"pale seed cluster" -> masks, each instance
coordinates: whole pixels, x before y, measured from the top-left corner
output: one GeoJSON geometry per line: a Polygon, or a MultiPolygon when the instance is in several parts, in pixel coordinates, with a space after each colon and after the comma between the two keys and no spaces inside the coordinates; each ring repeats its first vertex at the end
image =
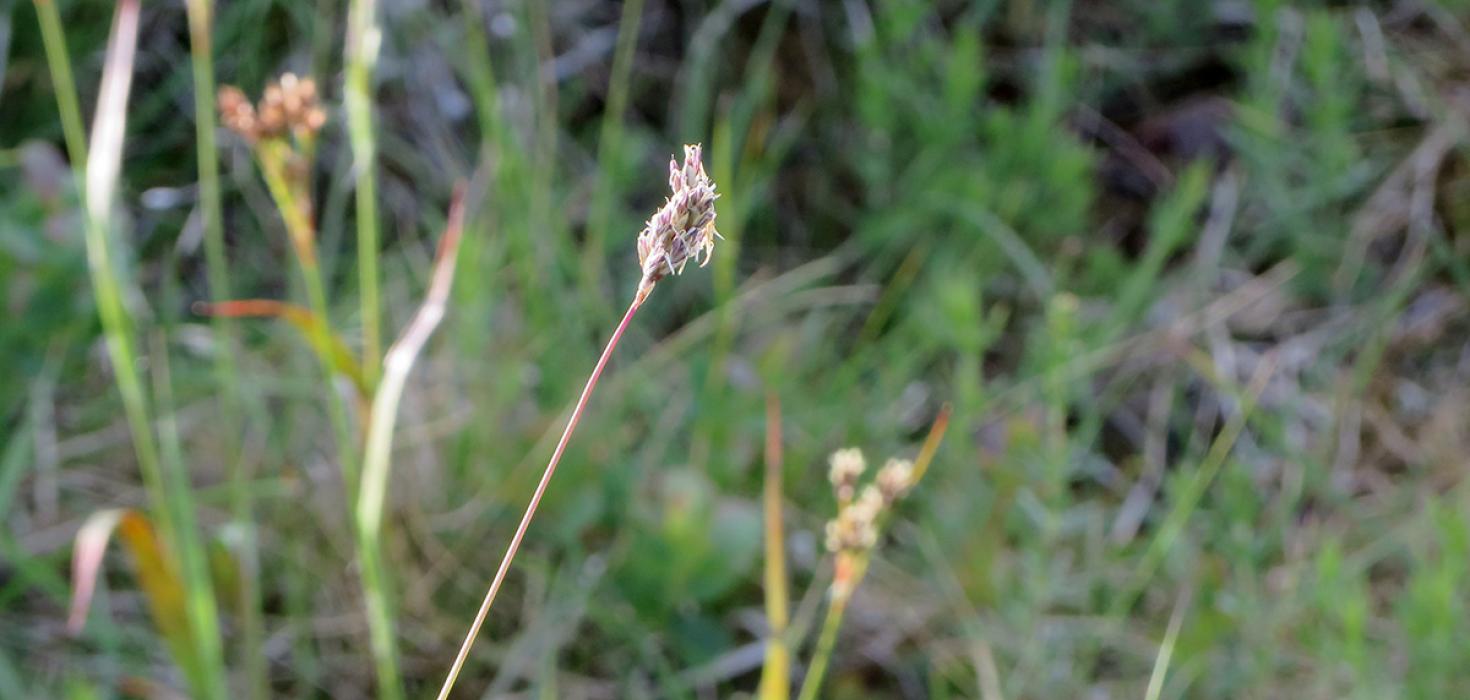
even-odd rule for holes
{"type": "Polygon", "coordinates": [[[685,145],[683,164],[671,159],[669,166],[669,182],[671,194],[664,205],[648,221],[638,237],[637,246],[642,274],[638,297],[645,298],[655,283],[667,275],[680,273],[691,258],[697,259],[702,254],[701,266],[707,264],[718,234],[715,228],[716,213],[714,203],[718,196],[713,183],[703,169],[701,145],[685,145]]]}
{"type": "Polygon", "coordinates": [[[839,505],[837,516],[826,524],[826,547],[831,552],[839,554],[856,554],[868,551],[876,545],[878,536],[877,524],[882,514],[908,491],[913,481],[913,463],[907,460],[889,459],[869,484],[854,498],[860,477],[866,469],[866,462],[860,450],[855,448],[840,449],[831,456],[829,477],[839,505]]]}
{"type": "Polygon", "coordinates": [[[860,449],[854,448],[837,449],[831,456],[829,477],[839,504],[851,503],[858,480],[866,468],[865,459],[860,449]]]}
{"type": "Polygon", "coordinates": [[[319,106],[315,82],[310,78],[299,78],[291,73],[285,73],[274,83],[267,85],[258,105],[253,105],[243,91],[233,86],[222,86],[216,97],[223,125],[244,137],[250,143],[292,135],[299,139],[308,139],[319,131],[325,123],[327,113],[319,106]]]}

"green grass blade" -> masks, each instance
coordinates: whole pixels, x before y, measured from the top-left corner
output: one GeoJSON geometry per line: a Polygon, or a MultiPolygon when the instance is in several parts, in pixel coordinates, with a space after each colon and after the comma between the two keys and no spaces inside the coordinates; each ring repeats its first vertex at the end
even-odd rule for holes
{"type": "MultiPolygon", "coordinates": [[[[222,219],[222,198],[219,174],[214,97],[216,89],[213,62],[213,2],[209,0],[187,0],[186,9],[188,14],[196,128],[196,144],[201,207],[203,218],[207,276],[211,296],[216,299],[232,298],[222,219]]],[[[266,696],[268,680],[265,656],[261,653],[263,626],[258,578],[247,572],[234,605],[241,628],[236,660],[245,670],[248,681],[247,697],[259,700],[266,696]]],[[[234,323],[229,318],[215,317],[212,323],[218,346],[215,353],[215,374],[223,391],[219,406],[224,425],[240,425],[243,404],[238,371],[234,358],[237,340],[234,323]]],[[[253,498],[237,431],[224,431],[229,476],[232,519],[247,533],[241,544],[241,555],[252,561],[255,557],[253,498]]]]}
{"type": "Polygon", "coordinates": [[[35,4],[48,65],[61,119],[65,144],[74,169],[79,177],[87,161],[87,144],[72,71],[58,10],[53,0],[36,0],[35,4]]]}
{"type": "MultiPolygon", "coordinates": [[[[189,546],[190,538],[197,538],[186,481],[181,473],[166,474],[152,427],[145,388],[138,372],[131,316],[123,301],[124,294],[113,256],[111,208],[121,164],[127,106],[138,34],[139,8],[137,0],[124,0],[118,5],[108,43],[91,142],[94,148],[85,160],[84,197],[86,218],[85,239],[89,269],[108,350],[138,461],[164,542],[171,546],[173,556],[186,562],[193,558],[189,546]]],[[[218,652],[219,638],[212,606],[212,592],[205,583],[203,590],[189,592],[198,605],[190,605],[190,629],[204,668],[190,679],[197,697],[225,698],[223,665],[218,652]]],[[[64,61],[65,49],[58,19],[49,3],[40,3],[44,39],[64,123],[80,124],[75,87],[64,61]]],[[[78,133],[66,137],[73,155],[87,152],[78,133]]]]}
{"type": "Polygon", "coordinates": [[[346,75],[344,95],[350,138],[354,159],[356,218],[364,371],[370,387],[376,383],[379,371],[379,356],[381,344],[378,251],[379,241],[376,186],[376,144],[373,128],[371,85],[373,68],[381,39],[377,25],[375,0],[352,0],[349,10],[345,55],[346,75]]]}

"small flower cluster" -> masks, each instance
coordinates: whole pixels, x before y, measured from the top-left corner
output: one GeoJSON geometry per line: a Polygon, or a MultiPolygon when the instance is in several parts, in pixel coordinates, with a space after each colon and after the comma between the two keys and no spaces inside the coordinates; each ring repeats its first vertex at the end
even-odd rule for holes
{"type": "Polygon", "coordinates": [[[860,554],[872,549],[876,545],[878,536],[877,523],[882,514],[908,491],[913,481],[913,463],[907,460],[891,459],[879,470],[873,482],[864,487],[856,497],[858,481],[867,466],[860,449],[848,448],[836,451],[830,459],[830,477],[839,506],[837,516],[826,524],[826,546],[829,551],[838,554],[860,554]]]}
{"type": "Polygon", "coordinates": [[[221,86],[217,96],[217,102],[223,124],[253,144],[263,140],[282,138],[289,134],[299,139],[309,139],[322,128],[326,120],[326,113],[318,104],[316,83],[310,78],[299,78],[291,73],[285,73],[274,83],[267,86],[258,105],[253,105],[243,91],[233,86],[221,86]]]}
{"type": "Polygon", "coordinates": [[[688,260],[703,254],[702,266],[707,263],[713,250],[715,240],[719,235],[715,228],[716,213],[714,203],[718,196],[713,183],[704,170],[700,145],[685,145],[683,164],[671,159],[669,166],[669,181],[671,195],[663,206],[651,217],[638,237],[637,247],[642,274],[638,295],[640,299],[645,298],[655,284],[665,276],[682,272],[688,260]]]}

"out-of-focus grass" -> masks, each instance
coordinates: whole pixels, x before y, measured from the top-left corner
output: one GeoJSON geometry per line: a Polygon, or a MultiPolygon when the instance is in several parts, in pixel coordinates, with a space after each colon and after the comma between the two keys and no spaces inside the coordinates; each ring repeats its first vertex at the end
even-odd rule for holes
{"type": "MultiPolygon", "coordinates": [[[[822,466],[833,447],[857,443],[880,455],[912,448],[945,400],[955,405],[947,446],[896,519],[845,619],[825,685],[831,696],[1448,697],[1466,686],[1470,554],[1462,470],[1467,451],[1465,206],[1464,7],[1287,2],[1205,3],[1185,12],[1150,3],[925,2],[495,3],[381,3],[383,46],[369,86],[375,109],[378,250],[359,251],[346,112],[332,112],[313,179],[328,314],[352,345],[367,335],[356,260],[378,253],[383,329],[401,328],[421,295],[452,181],[484,165],[486,192],[468,227],[450,312],[403,396],[381,546],[395,583],[396,641],[409,695],[431,693],[463,632],[614,311],[636,280],[631,239],[664,190],[662,163],[684,141],[705,141],[727,238],[710,275],[673,279],[640,316],[547,497],[461,687],[602,697],[753,693],[763,652],[762,492],[767,376],[780,376],[785,541],[793,650],[809,649],[826,583],[818,535],[833,509],[822,466]]],[[[205,529],[253,513],[270,696],[372,693],[353,541],[319,370],[289,328],[239,327],[239,407],[231,409],[215,361],[235,344],[186,308],[211,296],[206,267],[208,193],[200,191],[184,8],[146,4],[121,183],[117,265],[143,338],[165,333],[179,441],[205,529]],[[249,474],[244,510],[230,475],[249,474]]],[[[85,637],[70,642],[60,632],[69,537],[90,511],[145,503],[87,285],[80,212],[32,4],[3,8],[12,28],[0,94],[0,366],[0,693],[86,694],[143,679],[178,686],[129,576],[107,575],[85,637]]],[[[250,0],[217,6],[214,74],[251,92],[284,69],[318,76],[328,102],[341,105],[343,7],[250,0]]],[[[221,150],[224,256],[238,297],[302,298],[272,205],[242,149],[221,150]]],[[[59,3],[84,114],[92,110],[110,13],[86,2],[59,3]]],[[[249,626],[227,604],[222,627],[233,645],[249,626]]]]}

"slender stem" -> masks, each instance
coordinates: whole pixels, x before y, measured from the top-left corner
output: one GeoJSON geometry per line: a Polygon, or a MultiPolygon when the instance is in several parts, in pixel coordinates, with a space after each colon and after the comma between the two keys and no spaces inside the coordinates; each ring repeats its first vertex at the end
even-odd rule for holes
{"type": "Polygon", "coordinates": [[[356,218],[363,350],[363,372],[369,388],[375,386],[378,379],[381,341],[378,259],[378,232],[375,171],[375,143],[372,120],[371,79],[379,38],[376,22],[376,2],[372,0],[353,0],[350,7],[345,61],[346,65],[345,102],[354,161],[356,218]]]}
{"type": "Polygon", "coordinates": [[[196,655],[194,693],[208,697],[228,697],[227,676],[220,634],[218,605],[210,576],[208,556],[194,511],[193,495],[186,468],[177,423],[177,414],[172,394],[172,378],[164,330],[155,329],[152,334],[151,365],[156,368],[153,374],[154,413],[158,427],[161,461],[166,477],[165,487],[172,506],[175,510],[174,521],[178,527],[176,538],[192,637],[192,653],[196,655]]]}
{"type": "Polygon", "coordinates": [[[623,4],[598,147],[599,179],[597,183],[587,227],[587,239],[584,245],[583,274],[587,282],[586,287],[593,296],[599,314],[604,308],[602,280],[604,272],[607,230],[613,218],[614,191],[622,162],[622,144],[631,70],[640,28],[643,0],[629,0],[623,4]]]}
{"type": "MultiPolygon", "coordinates": [[[[320,320],[318,341],[314,347],[329,347],[333,336],[326,298],[325,289],[315,251],[315,232],[305,204],[299,201],[285,175],[284,145],[262,143],[256,150],[262,173],[291,239],[306,288],[309,308],[320,320]]],[[[349,501],[355,503],[358,484],[358,463],[346,411],[339,393],[332,386],[328,402],[328,411],[336,439],[349,501]]],[[[330,356],[318,352],[318,358],[329,384],[336,375],[330,356]]]]}
{"type": "Polygon", "coordinates": [[[540,481],[507,548],[497,571],[438,696],[438,700],[446,700],[463,666],[469,652],[490,609],[552,476],[595,387],[618,342],[647,295],[641,288],[613,333],[588,379],[580,397],[556,446],[540,481]]]}
{"type": "MultiPolygon", "coordinates": [[[[215,81],[212,56],[213,0],[188,0],[186,6],[189,22],[196,128],[196,143],[207,274],[211,297],[222,300],[232,298],[224,241],[222,218],[222,200],[215,133],[215,81]]],[[[246,532],[240,553],[245,564],[236,609],[240,619],[239,662],[245,669],[248,684],[247,697],[260,700],[267,696],[266,655],[259,653],[263,633],[258,572],[254,562],[258,560],[249,477],[236,432],[225,430],[229,459],[231,518],[246,532]]],[[[236,345],[234,322],[223,316],[215,316],[211,321],[220,346],[215,356],[215,372],[223,388],[221,415],[224,425],[239,426],[243,402],[234,356],[236,345]]]]}
{"type": "Polygon", "coordinates": [[[834,649],[837,636],[845,612],[848,596],[835,597],[829,606],[811,663],[798,696],[798,700],[815,700],[834,649]]]}
{"type": "Polygon", "coordinates": [[[788,590],[784,545],[785,538],[782,514],[782,462],[780,405],[777,393],[768,389],[766,405],[766,434],[763,500],[765,529],[765,553],[764,584],[766,617],[770,628],[758,691],[760,700],[786,700],[790,694],[790,668],[788,590]]]}
{"type": "MultiPolygon", "coordinates": [[[[871,548],[855,552],[839,552],[834,559],[834,578],[829,607],[812,660],[802,684],[798,700],[815,700],[834,649],[838,633],[849,600],[864,578],[871,560],[871,548]]],[[[915,460],[909,482],[909,489],[917,484],[929,467],[946,432],[952,408],[947,402],[941,408],[915,460]]],[[[876,525],[880,536],[882,531],[882,519],[876,525]]]]}
{"type": "Polygon", "coordinates": [[[62,123],[64,138],[73,170],[79,177],[87,162],[87,146],[82,119],[58,10],[52,0],[36,0],[35,4],[48,65],[62,123]]]}

